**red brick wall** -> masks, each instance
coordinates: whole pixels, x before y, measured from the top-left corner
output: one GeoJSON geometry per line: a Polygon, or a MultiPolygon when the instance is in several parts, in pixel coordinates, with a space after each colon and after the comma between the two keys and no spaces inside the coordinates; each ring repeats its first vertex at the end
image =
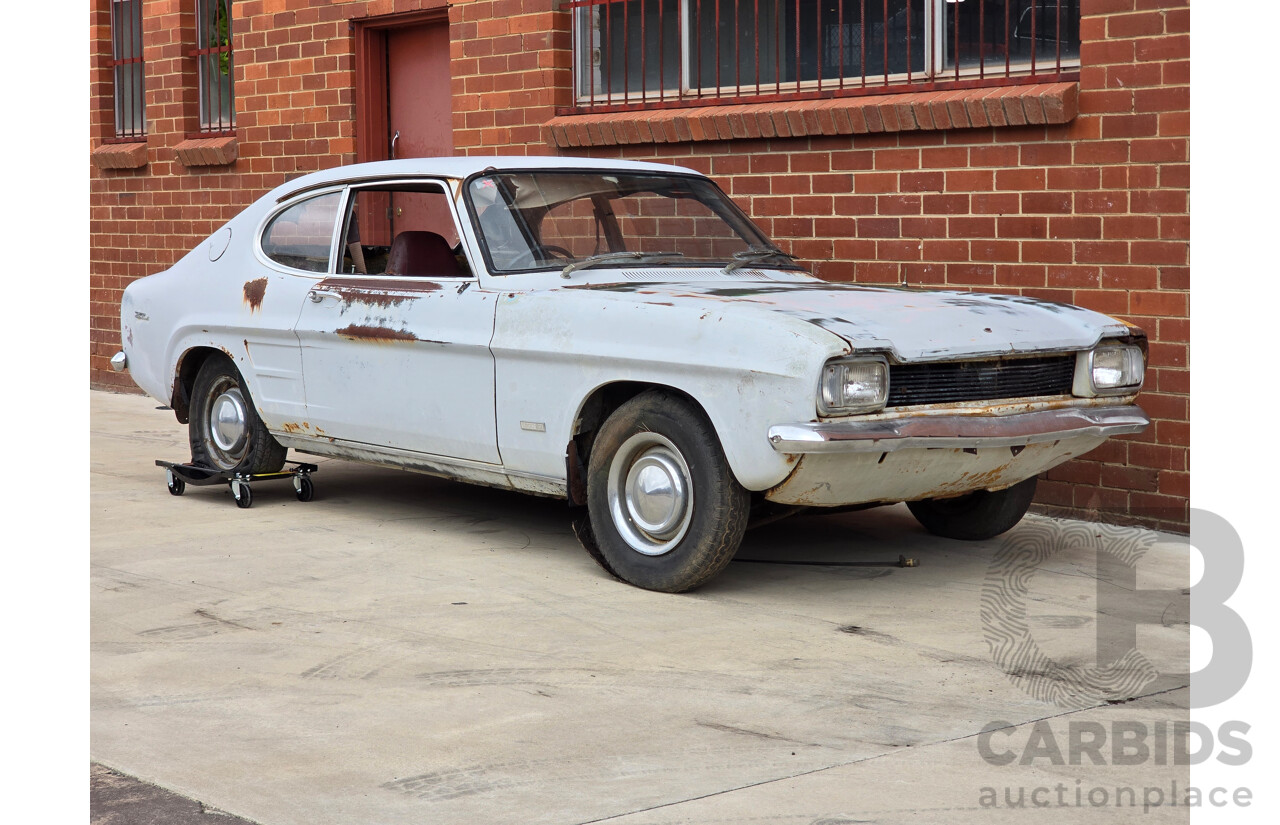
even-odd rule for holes
{"type": "MultiPolygon", "coordinates": [[[[1005,291],[1078,304],[1140,323],[1151,335],[1150,370],[1141,403],[1156,422],[1145,434],[1119,439],[1050,473],[1039,489],[1040,508],[1055,513],[1185,530],[1189,481],[1188,365],[1189,8],[1185,0],[1083,0],[1079,114],[1067,124],[586,147],[559,151],[675,162],[708,172],[779,241],[830,279],[1005,291]]],[[[146,25],[149,118],[154,118],[145,169],[92,172],[92,384],[127,389],[129,381],[106,370],[106,360],[118,348],[118,293],[129,280],[165,266],[262,192],[297,173],[354,160],[353,38],[347,20],[440,5],[416,0],[333,3],[320,0],[252,0],[234,3],[239,159],[229,167],[185,168],[173,158],[194,107],[194,90],[184,76],[181,36],[191,3],[150,0],[146,25]]],[[[553,10],[553,0],[484,0],[450,5],[455,144],[460,154],[550,153],[545,124],[571,102],[569,12],[553,10]]],[[[90,24],[94,40],[94,146],[110,128],[106,1],[95,0],[90,24]]]]}

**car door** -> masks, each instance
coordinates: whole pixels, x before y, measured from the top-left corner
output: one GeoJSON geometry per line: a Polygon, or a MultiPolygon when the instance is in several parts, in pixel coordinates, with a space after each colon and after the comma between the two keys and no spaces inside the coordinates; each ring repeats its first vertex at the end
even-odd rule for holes
{"type": "Polygon", "coordinates": [[[406,180],[354,186],[348,191],[336,270],[314,284],[302,306],[295,331],[301,346],[307,415],[303,435],[364,445],[389,452],[402,451],[498,464],[494,393],[494,361],[489,345],[493,330],[496,296],[480,289],[473,270],[457,245],[458,231],[450,189],[441,181],[406,180]]]}
{"type": "Polygon", "coordinates": [[[257,239],[256,255],[248,260],[223,253],[232,239],[232,225],[225,226],[209,240],[209,257],[217,266],[238,268],[244,280],[236,318],[224,328],[229,350],[237,350],[235,342],[244,342],[239,367],[251,386],[253,398],[266,425],[275,430],[289,430],[305,419],[306,412],[300,349],[293,328],[301,305],[314,283],[332,269],[331,256],[344,200],[344,188],[337,184],[284,201],[264,222],[257,239]]]}

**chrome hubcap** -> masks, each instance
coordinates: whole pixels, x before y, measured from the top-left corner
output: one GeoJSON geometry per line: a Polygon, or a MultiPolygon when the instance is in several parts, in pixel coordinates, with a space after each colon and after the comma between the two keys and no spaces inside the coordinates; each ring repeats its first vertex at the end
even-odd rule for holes
{"type": "Polygon", "coordinates": [[[661,555],[673,549],[683,537],[691,521],[693,498],[688,467],[674,444],[657,433],[646,432],[634,435],[623,444],[615,456],[610,468],[608,487],[608,500],[613,521],[621,536],[631,548],[645,555],[661,555]]]}
{"type": "Polygon", "coordinates": [[[234,454],[244,447],[248,434],[247,417],[244,399],[238,387],[233,387],[223,392],[214,399],[210,406],[210,434],[216,446],[225,453],[234,454]]]}

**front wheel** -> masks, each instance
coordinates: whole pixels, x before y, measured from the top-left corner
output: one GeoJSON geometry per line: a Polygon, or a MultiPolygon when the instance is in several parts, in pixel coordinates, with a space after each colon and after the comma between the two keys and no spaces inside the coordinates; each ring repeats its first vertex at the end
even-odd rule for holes
{"type": "Polygon", "coordinates": [[[644,589],[677,593],[695,588],[718,574],[733,559],[746,527],[750,501],[748,492],[738,484],[727,464],[714,430],[701,411],[679,396],[663,391],[648,391],[623,404],[603,423],[592,447],[587,473],[589,530],[575,531],[596,560],[615,577],[644,589]]]}
{"type": "Polygon", "coordinates": [[[1018,523],[1027,512],[1035,493],[1037,480],[1034,476],[1012,486],[998,491],[977,491],[953,498],[931,499],[907,502],[907,506],[915,518],[931,533],[947,538],[976,541],[992,538],[1006,532],[1018,523]]]}
{"type": "Polygon", "coordinates": [[[258,416],[244,381],[230,359],[218,353],[209,357],[200,368],[193,389],[190,406],[189,433],[193,464],[211,469],[244,473],[262,473],[278,471],[284,464],[287,450],[272,437],[258,416]]]}

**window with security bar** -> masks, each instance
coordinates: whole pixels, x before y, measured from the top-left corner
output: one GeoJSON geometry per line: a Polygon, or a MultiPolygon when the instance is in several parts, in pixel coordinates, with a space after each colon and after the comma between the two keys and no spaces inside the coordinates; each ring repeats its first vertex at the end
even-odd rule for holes
{"type": "Polygon", "coordinates": [[[196,7],[197,16],[196,27],[197,46],[189,54],[196,58],[198,83],[199,131],[203,135],[232,133],[235,128],[235,112],[233,74],[234,63],[231,36],[230,0],[197,0],[196,7]]]}
{"type": "Polygon", "coordinates": [[[576,0],[574,34],[576,101],[578,109],[603,110],[753,100],[816,98],[868,92],[948,88],[1058,79],[1079,69],[1080,0],[702,0],[576,0]]]}
{"type": "Polygon", "coordinates": [[[114,111],[114,137],[123,140],[136,140],[146,137],[144,72],[142,37],[142,0],[113,0],[111,7],[112,58],[114,111]]]}

